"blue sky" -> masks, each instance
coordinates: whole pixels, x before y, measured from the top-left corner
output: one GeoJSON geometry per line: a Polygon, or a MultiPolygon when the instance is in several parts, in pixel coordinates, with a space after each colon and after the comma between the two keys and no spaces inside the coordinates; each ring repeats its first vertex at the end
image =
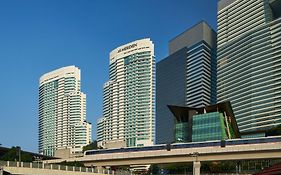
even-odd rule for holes
{"type": "Polygon", "coordinates": [[[185,30],[202,20],[206,21],[216,30],[216,18],[217,0],[0,0],[0,63],[1,67],[0,86],[0,143],[4,146],[20,146],[26,150],[37,152],[38,142],[38,82],[41,75],[58,68],[70,65],[76,65],[81,69],[82,79],[82,91],[87,94],[87,118],[93,125],[93,138],[96,138],[96,119],[102,116],[102,86],[108,79],[109,52],[119,46],[141,38],[150,37],[155,45],[156,62],[166,57],[168,52],[168,41],[185,30]]]}

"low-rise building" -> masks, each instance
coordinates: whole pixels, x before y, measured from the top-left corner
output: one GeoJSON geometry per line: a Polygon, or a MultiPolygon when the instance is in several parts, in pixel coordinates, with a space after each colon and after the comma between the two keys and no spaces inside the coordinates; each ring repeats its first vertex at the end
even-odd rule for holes
{"type": "Polygon", "coordinates": [[[230,102],[223,102],[217,104],[203,107],[199,108],[195,108],[183,106],[178,106],[168,105],[169,109],[173,114],[175,118],[176,122],[174,130],[175,142],[194,142],[216,140],[223,140],[236,138],[240,138],[240,134],[231,106],[230,102]]]}

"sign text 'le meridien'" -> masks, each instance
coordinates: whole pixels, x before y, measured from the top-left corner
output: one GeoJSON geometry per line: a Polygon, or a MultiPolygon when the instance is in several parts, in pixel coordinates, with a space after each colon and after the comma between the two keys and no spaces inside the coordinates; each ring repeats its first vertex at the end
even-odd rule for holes
{"type": "Polygon", "coordinates": [[[126,46],[123,48],[118,50],[118,53],[122,52],[135,47],[137,46],[137,43],[135,43],[128,46],[126,46]]]}

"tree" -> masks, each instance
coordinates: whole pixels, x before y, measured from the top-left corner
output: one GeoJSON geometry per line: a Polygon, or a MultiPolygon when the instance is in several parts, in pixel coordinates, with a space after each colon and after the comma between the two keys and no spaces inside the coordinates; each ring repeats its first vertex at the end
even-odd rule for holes
{"type": "MultiPolygon", "coordinates": [[[[15,147],[13,147],[9,149],[1,158],[1,160],[10,161],[15,161],[15,160],[19,161],[19,148],[15,147]]],[[[24,162],[32,162],[33,158],[31,154],[29,153],[27,153],[22,151],[20,152],[21,156],[21,161],[24,162]]]]}
{"type": "Polygon", "coordinates": [[[21,155],[21,161],[24,162],[32,162],[33,160],[33,156],[31,154],[23,152],[21,155]]]}
{"type": "Polygon", "coordinates": [[[83,152],[87,151],[88,150],[93,150],[98,149],[97,145],[97,141],[95,139],[94,141],[87,145],[83,147],[83,152]]]}
{"type": "Polygon", "coordinates": [[[81,162],[73,161],[75,162],[67,162],[65,161],[58,164],[62,165],[69,166],[84,167],[84,164],[81,162]]]}
{"type": "Polygon", "coordinates": [[[17,154],[18,150],[16,147],[13,147],[7,151],[1,158],[1,160],[8,161],[13,161],[18,160],[18,152],[17,154]]]}
{"type": "Polygon", "coordinates": [[[221,172],[221,162],[210,162],[208,166],[209,166],[210,172],[215,173],[221,172]]]}

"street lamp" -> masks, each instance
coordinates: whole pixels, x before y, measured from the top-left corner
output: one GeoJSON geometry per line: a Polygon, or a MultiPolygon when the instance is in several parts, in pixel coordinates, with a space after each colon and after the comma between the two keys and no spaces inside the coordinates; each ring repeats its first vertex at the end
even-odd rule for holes
{"type": "Polygon", "coordinates": [[[17,148],[19,158],[19,162],[21,162],[21,147],[19,146],[15,147],[17,148]]]}

